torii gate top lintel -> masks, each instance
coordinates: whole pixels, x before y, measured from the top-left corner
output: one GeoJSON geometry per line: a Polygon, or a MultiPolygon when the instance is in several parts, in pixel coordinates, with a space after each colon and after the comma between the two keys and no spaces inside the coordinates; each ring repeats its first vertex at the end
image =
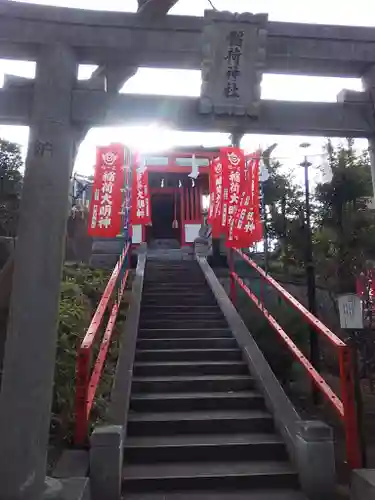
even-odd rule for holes
{"type": "MultiPolygon", "coordinates": [[[[109,61],[123,58],[138,51],[142,53],[140,61],[141,66],[182,68],[199,69],[201,64],[201,35],[205,22],[204,18],[191,16],[159,16],[151,19],[136,13],[94,11],[72,8],[45,6],[19,2],[0,1],[0,58],[18,58],[23,52],[24,58],[35,59],[40,45],[59,42],[68,44],[75,48],[78,62],[85,63],[101,64],[107,57],[109,61]]],[[[268,45],[265,72],[274,73],[319,75],[324,76],[361,77],[372,64],[375,59],[375,28],[276,22],[267,22],[268,45]]]]}
{"type": "MultiPolygon", "coordinates": [[[[202,46],[207,18],[174,15],[150,17],[137,13],[104,12],[3,1],[0,5],[0,57],[39,60],[42,48],[58,43],[71,48],[77,63],[95,63],[105,68],[99,78],[97,71],[90,81],[76,83],[73,89],[71,115],[73,122],[85,127],[102,124],[110,125],[159,119],[181,130],[236,130],[239,126],[244,132],[299,133],[319,135],[367,137],[373,135],[372,103],[372,76],[365,86],[371,92],[342,94],[342,102],[336,104],[259,101],[255,113],[256,119],[239,116],[221,116],[214,118],[197,113],[200,108],[198,99],[148,96],[110,95],[106,92],[104,74],[107,79],[107,90],[119,88],[124,78],[131,76],[137,66],[199,69],[202,65],[202,46]]],[[[266,42],[261,66],[260,73],[311,74],[361,77],[369,72],[375,59],[375,28],[270,22],[266,21],[262,28],[266,42]]],[[[29,124],[33,82],[16,82],[13,78],[5,80],[5,87],[0,93],[0,121],[4,123],[29,124]]],[[[146,6],[158,3],[167,11],[173,0],[162,2],[144,2],[140,9],[146,10],[146,6]]]]}

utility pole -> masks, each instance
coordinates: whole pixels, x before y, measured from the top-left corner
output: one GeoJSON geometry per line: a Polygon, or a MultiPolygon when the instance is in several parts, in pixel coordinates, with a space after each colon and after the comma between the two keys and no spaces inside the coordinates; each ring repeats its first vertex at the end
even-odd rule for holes
{"type": "MultiPolygon", "coordinates": [[[[307,288],[308,308],[313,315],[317,314],[316,297],[316,285],[315,268],[313,258],[311,222],[310,192],[309,179],[309,168],[312,164],[308,160],[306,153],[304,156],[304,161],[300,164],[304,169],[305,201],[305,261],[307,288]]],[[[320,355],[318,334],[310,324],[309,329],[310,333],[309,337],[310,343],[310,360],[315,369],[319,370],[320,355]]],[[[318,403],[319,395],[314,385],[312,392],[314,404],[318,403]]],[[[306,149],[311,145],[307,143],[300,144],[300,147],[306,149]]]]}

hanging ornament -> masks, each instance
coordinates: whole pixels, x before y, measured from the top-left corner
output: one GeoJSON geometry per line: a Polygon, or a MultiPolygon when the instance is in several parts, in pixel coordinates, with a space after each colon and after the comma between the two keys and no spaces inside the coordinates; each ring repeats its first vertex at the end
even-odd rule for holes
{"type": "Polygon", "coordinates": [[[161,181],[161,186],[159,187],[164,188],[164,178],[162,178],[161,181]]]}
{"type": "Polygon", "coordinates": [[[178,182],[178,187],[181,188],[182,187],[182,183],[180,179],[178,182]]]}
{"type": "Polygon", "coordinates": [[[196,180],[192,179],[192,186],[194,189],[195,185],[195,181],[196,180]]]}
{"type": "Polygon", "coordinates": [[[175,190],[174,195],[174,219],[172,223],[172,228],[174,229],[178,229],[179,226],[177,218],[177,194],[175,190]]]}
{"type": "Polygon", "coordinates": [[[199,166],[194,153],[192,156],[192,170],[190,174],[189,175],[190,178],[195,179],[198,177],[199,173],[199,166]]]}

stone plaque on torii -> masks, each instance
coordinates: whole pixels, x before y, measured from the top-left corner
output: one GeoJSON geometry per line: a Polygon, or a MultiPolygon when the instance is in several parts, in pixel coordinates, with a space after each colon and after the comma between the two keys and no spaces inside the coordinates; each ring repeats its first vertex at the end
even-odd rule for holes
{"type": "Polygon", "coordinates": [[[261,93],[261,81],[266,60],[267,22],[268,16],[264,14],[258,14],[254,15],[249,13],[235,14],[228,12],[205,11],[205,23],[202,36],[202,81],[199,111],[203,114],[232,115],[246,115],[253,117],[259,116],[261,93]]]}

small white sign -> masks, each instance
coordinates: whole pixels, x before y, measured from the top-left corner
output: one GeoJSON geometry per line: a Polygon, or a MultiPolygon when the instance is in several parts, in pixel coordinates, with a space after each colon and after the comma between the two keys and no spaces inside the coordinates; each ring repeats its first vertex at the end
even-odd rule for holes
{"type": "Polygon", "coordinates": [[[346,329],[363,329],[363,306],[361,298],[354,294],[346,294],[340,296],[337,298],[339,310],[340,320],[340,324],[341,328],[346,329]]]}
{"type": "Polygon", "coordinates": [[[193,243],[195,240],[199,235],[199,231],[201,227],[201,224],[192,224],[186,223],[185,226],[185,239],[186,243],[193,243]]]}
{"type": "Polygon", "coordinates": [[[133,225],[132,228],[132,243],[137,244],[143,243],[141,242],[143,241],[142,234],[142,225],[133,225]]]}

